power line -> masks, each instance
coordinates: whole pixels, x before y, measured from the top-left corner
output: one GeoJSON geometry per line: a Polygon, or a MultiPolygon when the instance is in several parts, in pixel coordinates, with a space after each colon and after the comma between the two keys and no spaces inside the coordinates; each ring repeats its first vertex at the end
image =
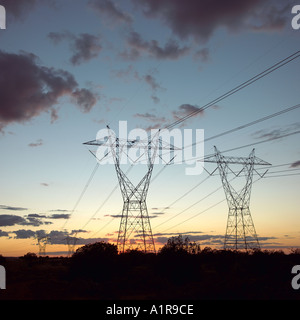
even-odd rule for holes
{"type": "Polygon", "coordinates": [[[280,111],[264,117],[260,118],[248,123],[229,130],[223,132],[215,135],[204,140],[199,142],[196,142],[190,145],[185,147],[185,149],[189,147],[194,146],[199,143],[209,141],[219,137],[227,135],[254,125],[259,123],[270,119],[281,115],[292,111],[297,109],[300,108],[300,104],[297,104],[297,105],[284,109],[280,111]]]}
{"type": "MultiPolygon", "coordinates": [[[[186,149],[200,143],[204,143],[228,134],[230,134],[262,122],[273,118],[284,114],[295,110],[299,108],[300,108],[300,104],[299,104],[289,107],[277,112],[263,117],[250,122],[226,131],[217,134],[208,138],[203,139],[205,140],[194,142],[194,143],[183,148],[182,150],[186,149]]],[[[289,135],[297,134],[299,132],[294,132],[296,133],[289,134],[285,136],[275,137],[271,137],[269,141],[269,139],[263,141],[250,144],[240,147],[238,147],[234,150],[237,150],[241,148],[251,146],[273,140],[278,139],[285,137],[289,135]]],[[[231,150],[223,151],[224,152],[231,151],[234,149],[229,149],[231,150]]],[[[176,165],[176,162],[172,163],[176,165]]]]}
{"type": "MultiPolygon", "coordinates": [[[[179,223],[162,231],[163,232],[165,232],[176,227],[185,223],[191,220],[208,211],[222,203],[226,201],[226,198],[224,198],[224,199],[205,209],[195,215],[186,219],[187,220],[182,221],[179,223]]],[[[261,177],[254,181],[253,184],[262,179],[261,177]]],[[[232,178],[231,182],[233,180],[232,178]]]]}
{"type": "Polygon", "coordinates": [[[298,176],[300,175],[300,173],[297,173],[293,174],[287,174],[283,175],[271,176],[267,176],[263,178],[274,178],[283,177],[298,176]]]}
{"type": "Polygon", "coordinates": [[[177,125],[198,114],[211,107],[217,103],[234,94],[254,83],[259,80],[272,73],[282,67],[296,59],[300,57],[300,51],[298,51],[293,54],[280,61],[269,68],[260,73],[231,90],[210,102],[206,104],[200,108],[168,125],[163,129],[169,129],[177,125]]]}
{"type": "Polygon", "coordinates": [[[290,136],[292,136],[300,133],[300,130],[290,133],[279,136],[272,137],[268,139],[253,143],[241,146],[226,150],[227,151],[222,151],[222,153],[233,151],[248,147],[264,143],[271,141],[277,140],[283,138],[290,136]]]}
{"type": "Polygon", "coordinates": [[[97,163],[90,176],[79,197],[74,206],[68,218],[63,225],[61,229],[64,229],[67,223],[70,219],[77,207],[85,193],[93,178],[99,166],[99,163],[97,163]]]}
{"type": "MultiPolygon", "coordinates": [[[[181,196],[174,201],[168,206],[166,208],[172,207],[174,204],[181,200],[206,181],[212,176],[210,175],[203,180],[198,183],[181,196]]],[[[155,226],[156,229],[158,227],[173,219],[184,212],[200,202],[201,201],[205,199],[202,199],[198,201],[184,210],[174,216],[173,216],[167,220],[163,222],[158,225],[155,226]]],[[[166,209],[162,211],[163,214],[166,209]]],[[[219,190],[218,188],[215,192],[219,190]]],[[[208,194],[207,198],[209,196],[208,194]]]]}

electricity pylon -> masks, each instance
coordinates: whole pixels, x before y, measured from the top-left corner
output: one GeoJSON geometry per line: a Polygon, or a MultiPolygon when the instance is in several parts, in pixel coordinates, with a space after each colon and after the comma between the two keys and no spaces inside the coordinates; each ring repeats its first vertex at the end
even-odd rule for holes
{"type": "Polygon", "coordinates": [[[88,145],[105,146],[109,147],[114,160],[114,163],[123,200],[123,206],[117,241],[118,251],[122,253],[128,250],[136,249],[146,252],[151,252],[155,253],[155,246],[149,217],[146,203],[146,199],[152,174],[155,158],[157,154],[157,150],[179,150],[179,149],[162,141],[159,136],[159,130],[154,137],[143,140],[137,140],[119,139],[111,129],[107,125],[108,133],[108,138],[106,142],[95,140],[84,143],[88,145]],[[130,180],[127,175],[121,168],[121,157],[124,152],[127,156],[126,151],[132,148],[138,148],[143,151],[141,156],[143,156],[147,166],[146,172],[140,181],[135,186],[130,180]]]}
{"type": "MultiPolygon", "coordinates": [[[[259,242],[249,208],[251,191],[253,178],[253,171],[257,172],[254,168],[255,165],[272,165],[254,156],[255,152],[254,148],[248,157],[226,157],[221,154],[215,146],[215,155],[213,156],[206,157],[204,161],[217,163],[221,179],[223,186],[229,209],[224,245],[224,249],[246,249],[244,250],[260,248],[259,242]],[[246,182],[243,188],[239,192],[234,189],[228,178],[228,173],[233,173],[236,177],[242,174],[246,177],[246,182]],[[242,165],[242,169],[236,173],[228,166],[231,164],[237,164],[242,165]]],[[[262,178],[266,172],[262,175],[259,174],[262,178]]]]}
{"type": "Polygon", "coordinates": [[[70,237],[69,235],[63,240],[66,240],[68,248],[68,255],[69,257],[72,256],[72,255],[75,251],[76,242],[78,241],[78,238],[74,237],[70,237]]]}
{"type": "Polygon", "coordinates": [[[46,247],[50,239],[51,238],[47,235],[43,235],[36,233],[35,237],[38,242],[39,248],[39,255],[41,256],[46,254],[46,247]]]}

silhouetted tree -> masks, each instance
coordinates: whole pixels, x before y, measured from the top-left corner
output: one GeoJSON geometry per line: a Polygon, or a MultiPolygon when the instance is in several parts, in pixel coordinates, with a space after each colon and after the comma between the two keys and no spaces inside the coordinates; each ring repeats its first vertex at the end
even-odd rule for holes
{"type": "Polygon", "coordinates": [[[74,273],[82,275],[89,276],[97,279],[104,278],[108,275],[112,273],[115,267],[115,260],[118,254],[117,246],[103,241],[95,243],[86,245],[77,249],[75,253],[72,255],[71,260],[72,265],[71,267],[74,273]]]}
{"type": "Polygon", "coordinates": [[[190,242],[189,238],[188,237],[184,238],[180,235],[178,236],[169,238],[166,244],[161,248],[159,253],[164,255],[167,254],[196,254],[200,253],[201,249],[200,250],[200,245],[195,242],[190,242]]]}
{"type": "Polygon", "coordinates": [[[0,265],[3,265],[5,263],[6,259],[0,254],[0,265]]]}
{"type": "Polygon", "coordinates": [[[34,253],[29,252],[27,253],[22,257],[21,258],[27,261],[32,261],[38,259],[37,255],[34,253]]]}
{"type": "Polygon", "coordinates": [[[80,257],[83,258],[87,259],[91,258],[93,259],[97,259],[97,257],[107,257],[115,255],[118,253],[116,245],[101,241],[102,242],[98,242],[91,244],[84,245],[83,247],[78,248],[72,257],[75,259],[80,257]]]}

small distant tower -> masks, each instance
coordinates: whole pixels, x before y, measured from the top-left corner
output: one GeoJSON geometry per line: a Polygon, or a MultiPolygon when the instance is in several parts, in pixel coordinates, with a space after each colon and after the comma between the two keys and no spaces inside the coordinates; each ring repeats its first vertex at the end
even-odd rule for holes
{"type": "Polygon", "coordinates": [[[41,256],[45,256],[46,252],[46,247],[49,242],[50,238],[49,236],[44,234],[45,235],[38,234],[38,232],[35,236],[36,240],[37,239],[39,247],[39,255],[41,256]]]}
{"type": "Polygon", "coordinates": [[[246,250],[251,249],[260,248],[259,242],[249,208],[253,174],[255,164],[256,165],[265,165],[270,166],[271,164],[260,159],[255,156],[255,152],[254,148],[248,157],[234,157],[230,156],[226,157],[221,154],[215,146],[215,155],[207,157],[203,160],[206,162],[212,162],[217,163],[220,175],[227,201],[229,210],[224,245],[224,249],[235,249],[233,250],[244,249],[246,250]],[[236,177],[242,174],[246,177],[246,183],[240,192],[236,191],[228,179],[228,173],[234,173],[236,177]],[[231,164],[238,164],[243,166],[236,174],[229,166],[231,164]]]}
{"type": "Polygon", "coordinates": [[[72,256],[72,255],[75,251],[76,242],[78,241],[78,238],[74,237],[67,236],[64,240],[66,240],[68,248],[68,257],[72,256]]]}

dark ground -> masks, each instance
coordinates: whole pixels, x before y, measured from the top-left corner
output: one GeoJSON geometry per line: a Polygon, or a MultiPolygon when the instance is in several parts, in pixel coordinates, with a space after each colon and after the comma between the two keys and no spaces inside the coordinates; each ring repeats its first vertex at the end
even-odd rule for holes
{"type": "Polygon", "coordinates": [[[6,290],[0,290],[0,300],[43,300],[52,299],[59,300],[88,299],[111,300],[184,300],[221,299],[241,299],[268,300],[273,299],[286,300],[293,299],[300,300],[300,290],[294,290],[290,284],[294,276],[291,272],[293,265],[300,265],[300,251],[288,254],[278,251],[258,251],[250,253],[246,253],[218,250],[212,250],[207,248],[196,254],[189,254],[185,252],[167,252],[156,255],[135,252],[119,255],[112,253],[86,254],[86,252],[75,255],[71,258],[55,258],[30,256],[12,259],[1,259],[0,264],[6,267],[6,290]]]}

